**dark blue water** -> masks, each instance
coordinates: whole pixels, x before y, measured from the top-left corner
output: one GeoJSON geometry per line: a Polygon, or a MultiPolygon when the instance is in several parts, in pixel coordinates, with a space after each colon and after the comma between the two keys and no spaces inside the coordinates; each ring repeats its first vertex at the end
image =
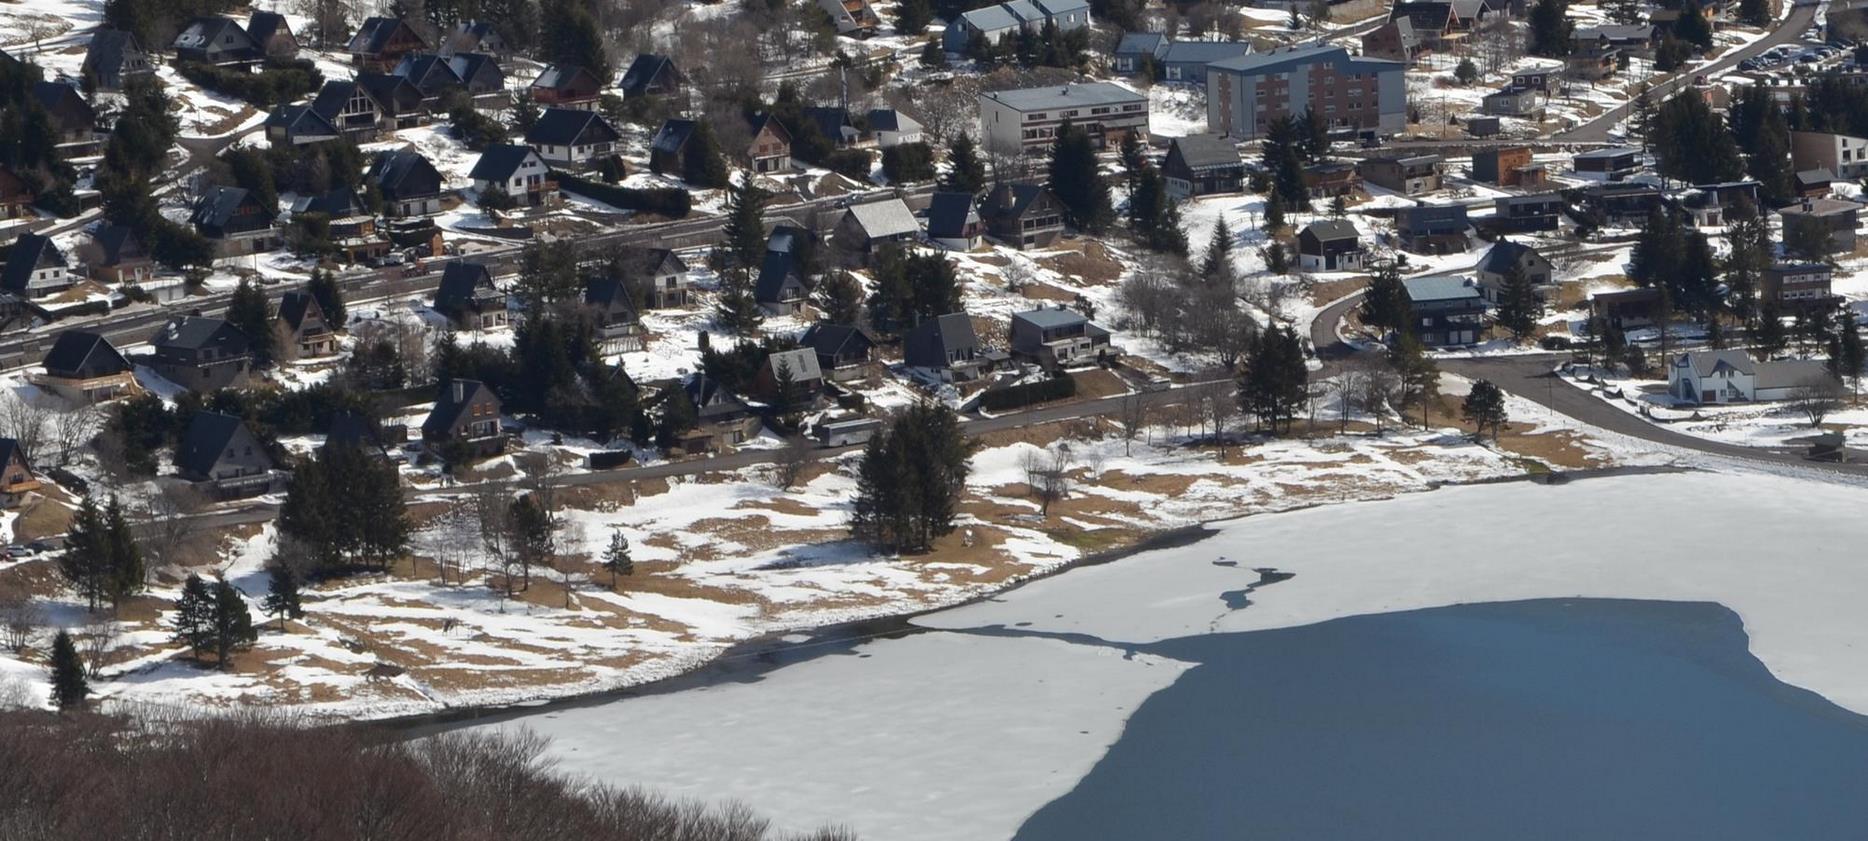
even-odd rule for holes
{"type": "Polygon", "coordinates": [[[1868,839],[1868,722],[1809,692],[1780,683],[1750,654],[1738,616],[1715,604],[1604,600],[1542,600],[1475,605],[1349,618],[1301,628],[1195,637],[1130,648],[1200,663],[1136,710],[1118,743],[1074,790],[1033,814],[1015,837],[1021,841],[1116,839],[1356,841],[1582,839],[1868,839]]]}

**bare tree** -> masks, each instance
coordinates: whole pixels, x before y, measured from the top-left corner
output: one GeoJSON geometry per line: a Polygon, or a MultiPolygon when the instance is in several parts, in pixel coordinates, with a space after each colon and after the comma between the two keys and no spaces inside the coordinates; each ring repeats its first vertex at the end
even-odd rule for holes
{"type": "Polygon", "coordinates": [[[1039,501],[1042,516],[1048,517],[1050,505],[1068,496],[1071,484],[1069,473],[1073,465],[1071,453],[1067,445],[1061,445],[1046,451],[1027,451],[1022,458],[1022,465],[1025,471],[1030,494],[1039,501]]]}
{"type": "Polygon", "coordinates": [[[206,498],[191,484],[179,481],[158,481],[156,492],[147,496],[141,507],[141,522],[139,528],[139,544],[143,551],[154,563],[147,566],[151,569],[161,566],[179,566],[185,564],[189,541],[195,536],[198,524],[195,516],[207,503],[206,498]]]}
{"type": "Polygon", "coordinates": [[[1842,407],[1845,393],[1840,383],[1828,376],[1817,376],[1806,380],[1793,388],[1787,401],[1793,409],[1807,418],[1811,428],[1820,427],[1825,418],[1842,407]]]}
{"type": "Polygon", "coordinates": [[[101,428],[101,410],[90,404],[63,402],[53,413],[48,427],[56,463],[60,466],[69,465],[73,459],[92,439],[101,428]]]}
{"type": "Polygon", "coordinates": [[[1403,395],[1403,384],[1399,376],[1390,365],[1376,364],[1368,367],[1362,380],[1362,388],[1358,403],[1360,409],[1370,415],[1378,435],[1385,432],[1385,421],[1389,410],[1401,400],[1403,395]]]}
{"type": "Polygon", "coordinates": [[[799,434],[787,437],[785,445],[777,451],[771,475],[773,484],[781,490],[789,490],[800,482],[806,469],[810,465],[813,448],[809,441],[799,434]]]}
{"type": "Polygon", "coordinates": [[[510,598],[515,594],[513,569],[517,562],[513,548],[511,499],[502,489],[484,484],[474,492],[472,504],[484,566],[490,579],[498,576],[502,585],[497,589],[503,599],[510,598]]]}
{"type": "Polygon", "coordinates": [[[1130,455],[1133,440],[1140,435],[1147,424],[1149,414],[1145,396],[1139,393],[1132,393],[1125,396],[1119,405],[1117,416],[1117,420],[1125,446],[1125,456],[1130,455]]]}
{"type": "Polygon", "coordinates": [[[563,523],[559,526],[565,533],[560,541],[554,543],[554,551],[549,566],[558,574],[558,581],[563,594],[563,607],[568,610],[572,607],[572,594],[577,582],[583,579],[582,556],[562,551],[561,546],[584,546],[582,525],[578,523],[563,523]]]}
{"type": "Polygon", "coordinates": [[[30,457],[44,452],[43,445],[52,426],[51,410],[22,397],[16,396],[11,400],[6,401],[0,409],[0,431],[7,437],[15,440],[30,457]]]}
{"type": "Polygon", "coordinates": [[[46,621],[45,611],[23,591],[9,589],[0,591],[0,642],[16,653],[23,653],[30,645],[34,636],[46,621]]]}
{"type": "Polygon", "coordinates": [[[550,451],[521,453],[514,460],[523,477],[518,483],[544,511],[548,518],[555,520],[559,512],[558,501],[558,490],[563,476],[566,472],[566,465],[550,451]]]}
{"type": "Polygon", "coordinates": [[[1202,412],[1211,423],[1221,459],[1226,458],[1229,428],[1241,413],[1234,386],[1230,381],[1220,381],[1207,384],[1199,387],[1202,412]]]}
{"type": "Polygon", "coordinates": [[[99,618],[88,623],[74,635],[88,677],[95,679],[100,676],[103,668],[108,664],[109,655],[122,635],[122,624],[110,618],[99,618]]]}
{"type": "Polygon", "coordinates": [[[906,90],[891,94],[891,99],[897,107],[916,117],[930,135],[941,142],[949,144],[961,134],[966,133],[974,126],[978,113],[977,99],[980,89],[978,78],[974,76],[959,76],[944,84],[932,84],[912,89],[912,95],[906,90]]]}
{"type": "Polygon", "coordinates": [[[464,584],[465,567],[474,554],[479,541],[479,526],[473,505],[452,505],[436,516],[418,536],[417,544],[422,553],[430,557],[436,566],[439,579],[445,587],[448,583],[449,572],[453,572],[456,585],[464,584]]]}

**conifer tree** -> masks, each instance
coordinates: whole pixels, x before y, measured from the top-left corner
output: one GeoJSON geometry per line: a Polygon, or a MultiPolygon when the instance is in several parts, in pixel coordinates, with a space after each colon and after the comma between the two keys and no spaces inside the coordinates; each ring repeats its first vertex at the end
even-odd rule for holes
{"type": "Polygon", "coordinates": [[[217,580],[212,587],[212,611],[211,636],[218,666],[223,669],[227,667],[233,652],[251,645],[257,638],[257,632],[252,623],[250,610],[243,596],[230,584],[223,580],[217,580]]]}
{"type": "Polygon", "coordinates": [[[1475,439],[1482,439],[1489,428],[1495,445],[1502,427],[1507,421],[1504,393],[1494,384],[1487,380],[1481,379],[1473,382],[1471,388],[1462,405],[1462,417],[1475,426],[1475,439]]]}
{"type": "Polygon", "coordinates": [[[929,0],[901,0],[896,9],[896,25],[897,33],[903,35],[915,35],[924,31],[932,19],[933,11],[929,0]]]}
{"type": "Polygon", "coordinates": [[[1782,320],[1782,314],[1776,302],[1767,300],[1759,309],[1757,323],[1752,335],[1752,339],[1764,356],[1769,357],[1784,350],[1788,343],[1788,336],[1782,320]]]}
{"type": "Polygon", "coordinates": [[[823,314],[824,320],[832,324],[855,325],[859,323],[862,314],[863,292],[861,285],[849,272],[840,270],[829,273],[812,293],[813,303],[823,314]]]}
{"type": "Polygon", "coordinates": [[[1053,145],[1049,170],[1049,188],[1063,206],[1065,219],[1072,227],[1087,233],[1101,233],[1114,216],[1109,189],[1100,176],[1096,151],[1087,133],[1067,120],[1059,128],[1053,145]]]}
{"type": "Polygon", "coordinates": [[[1280,276],[1289,273],[1289,259],[1284,245],[1276,239],[1268,240],[1261,253],[1266,264],[1266,270],[1271,274],[1280,276]]]}
{"type": "Polygon", "coordinates": [[[86,493],[68,528],[65,546],[58,563],[61,574],[87,602],[88,608],[94,612],[111,594],[112,571],[107,525],[93,498],[86,493]]]}
{"type": "Polygon", "coordinates": [[[118,498],[112,495],[104,512],[105,533],[103,537],[108,555],[110,601],[113,605],[121,603],[125,598],[142,590],[145,579],[144,559],[118,498]]]}
{"type": "Polygon", "coordinates": [[[1308,390],[1308,372],[1299,340],[1293,329],[1275,325],[1262,333],[1252,349],[1238,384],[1238,400],[1241,408],[1256,418],[1260,426],[1273,432],[1287,431],[1297,411],[1304,403],[1308,390]]]}
{"type": "Polygon", "coordinates": [[[175,613],[172,623],[175,633],[175,641],[188,647],[197,658],[215,645],[215,594],[211,587],[197,575],[191,573],[185,581],[180,595],[175,604],[175,613]]]}
{"type": "Polygon", "coordinates": [[[52,699],[61,711],[79,709],[85,704],[90,692],[82,661],[69,632],[61,628],[54,638],[51,653],[52,699]]]}
{"type": "Polygon", "coordinates": [[[951,142],[948,153],[949,169],[941,183],[943,190],[977,195],[985,188],[985,172],[974,142],[968,133],[960,132],[951,142]]]}
{"type": "Polygon", "coordinates": [[[1429,424],[1429,411],[1439,395],[1440,372],[1433,358],[1428,356],[1412,329],[1402,329],[1388,355],[1388,363],[1398,377],[1401,387],[1400,407],[1403,411],[1417,405],[1421,409],[1420,426],[1425,429],[1429,424]]]}
{"type": "Polygon", "coordinates": [[[1234,275],[1234,267],[1231,255],[1234,235],[1223,212],[1217,218],[1202,259],[1200,267],[1201,274],[1208,285],[1229,285],[1234,275]]]}
{"type": "Polygon", "coordinates": [[[705,120],[699,120],[683,152],[682,167],[682,179],[691,186],[706,189],[725,188],[729,183],[729,171],[722,150],[709,122],[705,120]]]}
{"type": "Polygon", "coordinates": [[[326,320],[332,330],[341,330],[347,324],[347,309],[343,294],[332,273],[321,268],[314,268],[305,291],[316,300],[324,314],[326,320]]]}
{"type": "Polygon", "coordinates": [[[1549,58],[1562,58],[1568,55],[1572,50],[1571,24],[1566,15],[1566,10],[1561,0],[1537,0],[1529,15],[1529,39],[1527,50],[1533,55],[1549,58]]]}
{"type": "Polygon", "coordinates": [[[1339,219],[1344,218],[1347,213],[1347,204],[1345,194],[1339,193],[1332,198],[1329,208],[1329,213],[1331,217],[1339,219]]]}
{"type": "Polygon", "coordinates": [[[763,205],[770,197],[765,191],[748,181],[729,187],[722,231],[728,254],[736,265],[748,269],[759,266],[765,251],[767,235],[763,220],[763,205]]]}
{"type": "Polygon", "coordinates": [[[1858,390],[1864,364],[1868,364],[1868,353],[1865,349],[1852,307],[1841,307],[1836,318],[1828,366],[1834,376],[1850,385],[1852,397],[1858,390]]]}
{"type": "Polygon", "coordinates": [[[630,544],[626,536],[620,531],[614,531],[604,553],[603,566],[612,574],[612,589],[617,586],[617,576],[632,576],[634,568],[630,544]]]}
{"type": "Polygon", "coordinates": [[[1361,315],[1364,323],[1377,328],[1387,330],[1401,330],[1408,322],[1408,302],[1398,266],[1391,262],[1384,262],[1375,268],[1361,305],[1361,315]]]}
{"type": "Polygon", "coordinates": [[[1268,195],[1264,207],[1263,228],[1268,232],[1274,232],[1283,227],[1285,223],[1285,207],[1284,200],[1281,194],[1274,191],[1268,195]]]}
{"type": "Polygon", "coordinates": [[[1495,317],[1499,325],[1510,331],[1516,341],[1520,342],[1534,331],[1543,313],[1543,306],[1529,277],[1520,265],[1514,264],[1505,272],[1498,294],[1498,302],[1495,317]]]}
{"type": "Polygon", "coordinates": [[[1747,25],[1758,27],[1764,27],[1769,24],[1771,17],[1770,0],[1740,0],[1737,12],[1738,21],[1747,25]]]}
{"type": "Polygon", "coordinates": [[[265,293],[242,277],[229,299],[226,320],[246,336],[251,344],[255,364],[264,364],[273,358],[276,350],[276,339],[272,328],[273,312],[265,293]]]}
{"type": "Polygon", "coordinates": [[[944,404],[930,403],[914,405],[868,442],[858,466],[857,487],[852,503],[851,535],[885,551],[917,552],[928,548],[935,539],[952,531],[973,447],[961,431],[958,416],[944,404]]]}
{"type": "Polygon", "coordinates": [[[1682,41],[1702,51],[1711,49],[1713,42],[1713,34],[1711,26],[1705,17],[1702,4],[1696,0],[1684,0],[1679,7],[1679,17],[1675,20],[1672,33],[1682,41]]]}
{"type": "Polygon", "coordinates": [[[742,335],[751,335],[763,321],[764,314],[757,301],[754,275],[749,267],[735,266],[724,269],[720,274],[719,289],[714,312],[716,322],[725,330],[742,335]]]}
{"type": "Polygon", "coordinates": [[[267,566],[268,578],[268,592],[262,603],[262,610],[278,619],[280,631],[284,632],[286,619],[300,619],[303,614],[300,602],[299,583],[296,575],[286,564],[276,560],[267,566]]]}

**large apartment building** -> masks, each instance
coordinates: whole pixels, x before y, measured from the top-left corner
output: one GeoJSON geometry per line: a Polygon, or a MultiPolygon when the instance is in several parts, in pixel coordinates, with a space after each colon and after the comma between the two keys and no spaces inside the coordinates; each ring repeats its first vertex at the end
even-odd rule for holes
{"type": "Polygon", "coordinates": [[[1385,135],[1402,131],[1408,116],[1403,62],[1354,56],[1345,47],[1320,44],[1217,61],[1207,68],[1207,103],[1209,131],[1240,139],[1259,138],[1277,116],[1302,114],[1308,107],[1323,117],[1331,128],[1351,128],[1385,135]]]}
{"type": "Polygon", "coordinates": [[[1147,95],[1120,85],[1104,82],[1096,82],[981,93],[978,98],[982,131],[989,149],[1020,149],[1033,154],[1050,149],[1059,126],[1067,122],[1084,129],[1099,148],[1116,145],[1130,129],[1146,136],[1149,113],[1147,95]]]}
{"type": "Polygon", "coordinates": [[[1868,175],[1868,139],[1833,133],[1808,131],[1792,131],[1791,136],[1791,151],[1794,171],[1802,171],[1821,168],[1842,179],[1851,180],[1868,175]]]}

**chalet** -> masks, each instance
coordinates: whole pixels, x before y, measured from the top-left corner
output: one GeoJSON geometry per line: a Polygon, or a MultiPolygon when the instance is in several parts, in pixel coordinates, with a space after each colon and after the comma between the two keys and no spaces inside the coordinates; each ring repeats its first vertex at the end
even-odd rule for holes
{"type": "Polygon", "coordinates": [[[1698,405],[1783,400],[1792,397],[1800,387],[1833,381],[1823,362],[1818,360],[1796,360],[1756,361],[1744,350],[1703,350],[1683,353],[1670,360],[1668,394],[1678,400],[1698,405]]]}
{"type": "Polygon", "coordinates": [[[1825,254],[1846,254],[1855,251],[1861,205],[1851,201],[1825,198],[1805,198],[1798,203],[1777,210],[1783,222],[1786,242],[1792,239],[1790,229],[1794,226],[1808,225],[1828,230],[1825,254]]]}
{"type": "Polygon", "coordinates": [[[775,173],[791,169],[791,135],[780,122],[770,114],[758,113],[747,116],[750,140],[746,149],[746,156],[753,170],[759,173],[775,173]]]}
{"type": "Polygon", "coordinates": [[[962,312],[948,314],[925,320],[914,326],[903,337],[904,363],[910,370],[940,382],[958,382],[976,379],[996,367],[1008,357],[1004,353],[992,354],[982,350],[969,317],[962,312]]]}
{"type": "Polygon", "coordinates": [[[911,117],[894,108],[875,108],[868,112],[866,118],[866,130],[871,141],[880,148],[890,148],[901,144],[923,142],[923,126],[911,117]]]}
{"type": "Polygon", "coordinates": [[[928,238],[937,245],[950,250],[970,251],[980,246],[985,229],[978,212],[974,195],[962,192],[936,192],[931,196],[926,215],[928,238]]]}
{"type": "Polygon", "coordinates": [[[1324,161],[1305,167],[1302,178],[1311,195],[1321,197],[1350,196],[1362,190],[1362,180],[1354,164],[1344,161],[1324,161]]]}
{"type": "Polygon", "coordinates": [[[182,316],[171,319],[148,340],[154,352],[149,366],[167,380],[188,390],[205,393],[225,388],[238,388],[245,384],[252,365],[251,342],[247,336],[224,319],[198,316],[182,316]]]}
{"type": "Polygon", "coordinates": [[[1576,153],[1572,159],[1572,168],[1575,173],[1582,174],[1587,173],[1603,175],[1608,181],[1618,181],[1641,170],[1642,150],[1626,147],[1607,147],[1576,153]]]}
{"type": "Polygon", "coordinates": [[[469,95],[477,99],[493,99],[503,101],[506,94],[506,77],[495,56],[483,53],[463,52],[445,56],[449,69],[469,95]]]}
{"type": "Polygon", "coordinates": [[[1622,57],[1620,48],[1600,41],[1586,41],[1577,44],[1565,58],[1564,73],[1570,77],[1593,82],[1600,81],[1614,75],[1620,65],[1622,57]]]}
{"type": "Polygon", "coordinates": [[[838,35],[856,38],[866,38],[875,34],[881,25],[881,20],[871,3],[866,0],[817,0],[817,6],[828,15],[835,27],[838,35]]]}
{"type": "Polygon", "coordinates": [[[44,373],[30,377],[32,383],[67,400],[85,403],[101,403],[136,393],[140,390],[131,364],[105,337],[93,332],[81,330],[68,330],[59,334],[42,361],[44,373]]]}
{"type": "Polygon", "coordinates": [[[442,384],[433,408],[422,424],[422,439],[433,451],[459,450],[461,458],[483,458],[499,454],[507,448],[507,437],[501,420],[502,402],[490,387],[477,380],[454,379],[442,384]]]}
{"type": "Polygon", "coordinates": [[[879,201],[851,205],[833,229],[832,236],[849,253],[861,256],[864,261],[878,248],[886,244],[914,242],[922,233],[919,221],[900,198],[890,198],[879,201]]]}
{"type": "Polygon", "coordinates": [[[825,378],[815,351],[807,347],[770,353],[755,375],[753,391],[759,398],[780,409],[797,410],[814,406],[825,385],[825,378]]]}
{"type": "Polygon", "coordinates": [[[1014,358],[1028,360],[1049,369],[1072,367],[1095,363],[1110,351],[1110,335],[1107,330],[1091,322],[1082,313],[1059,307],[1039,309],[1012,314],[1010,326],[1010,353],[1014,358]]]}
{"type": "Polygon", "coordinates": [[[1358,271],[1363,268],[1367,255],[1357,230],[1348,221],[1333,219],[1316,220],[1306,226],[1297,235],[1298,265],[1303,272],[1316,272],[1358,271]]]}
{"type": "Polygon", "coordinates": [[[1536,172],[1541,174],[1542,170],[1533,170],[1531,149],[1523,146],[1506,146],[1475,150],[1472,157],[1471,174],[1475,181],[1503,186],[1535,186],[1522,184],[1528,172],[1536,172]]]}
{"type": "Polygon", "coordinates": [[[387,72],[398,65],[406,54],[429,49],[429,45],[412,26],[400,18],[370,17],[365,20],[347,46],[352,64],[361,69],[379,72],[387,72]]]}
{"type": "Polygon", "coordinates": [[[338,351],[336,336],[316,298],[306,291],[287,291],[281,298],[273,326],[279,358],[286,361],[327,356],[338,351]]]}
{"type": "Polygon", "coordinates": [[[374,104],[379,117],[380,126],[384,131],[416,127],[426,122],[428,118],[421,92],[406,78],[385,73],[359,73],[354,80],[357,86],[374,104]]]}
{"type": "Polygon", "coordinates": [[[16,219],[28,216],[36,197],[30,185],[12,167],[0,163],[0,219],[16,219]]]}
{"type": "Polygon", "coordinates": [[[238,21],[222,16],[202,16],[191,19],[174,38],[172,45],[178,61],[198,62],[216,65],[247,64],[260,60],[263,56],[261,47],[238,21]]]}
{"type": "Polygon", "coordinates": [[[768,248],[761,265],[754,289],[755,299],[762,309],[773,315],[794,315],[802,312],[808,296],[809,290],[799,270],[796,257],[788,250],[777,250],[768,248]]]}
{"type": "Polygon", "coordinates": [[[1488,11],[1486,4],[1480,0],[1400,0],[1391,7],[1389,21],[1407,20],[1423,48],[1439,49],[1454,41],[1463,40],[1479,23],[1488,11]]]}
{"type": "Polygon", "coordinates": [[[620,80],[620,87],[625,99],[645,97],[671,96],[679,93],[684,79],[670,57],[645,53],[634,59],[620,80]]]}
{"type": "Polygon", "coordinates": [[[448,59],[437,54],[426,52],[412,52],[405,55],[391,71],[391,75],[405,78],[421,93],[424,103],[432,110],[437,109],[441,97],[450,91],[464,87],[463,81],[454,70],[448,59]]]}
{"type": "Polygon", "coordinates": [[[819,321],[806,330],[800,340],[801,344],[815,354],[817,366],[831,381],[846,382],[862,378],[865,374],[873,355],[875,341],[859,327],[819,321]]]}
{"type": "Polygon", "coordinates": [[[1441,156],[1430,154],[1414,155],[1378,155],[1364,158],[1358,166],[1358,171],[1364,181],[1406,196],[1420,195],[1441,189],[1444,165],[1441,156]]]}
{"type": "Polygon", "coordinates": [[[1051,191],[1041,184],[1023,183],[1001,183],[989,193],[980,210],[988,234],[1013,248],[1047,247],[1061,235],[1064,227],[1061,203],[1051,191]]]}
{"type": "Polygon", "coordinates": [[[129,78],[153,74],[154,70],[147,53],[132,33],[110,28],[102,28],[93,33],[80,72],[81,78],[89,81],[90,89],[96,92],[113,93],[122,91],[129,78]]]}
{"type": "Polygon", "coordinates": [[[656,309],[687,306],[691,292],[688,264],[670,248],[623,246],[611,252],[611,263],[625,277],[633,279],[646,293],[643,297],[648,307],[656,309]]]}
{"type": "Polygon", "coordinates": [[[1489,303],[1497,304],[1507,279],[1514,270],[1522,272],[1531,284],[1540,299],[1554,302],[1557,288],[1553,263],[1531,246],[1500,238],[1486,253],[1475,267],[1480,291],[1489,303]]]}
{"type": "Polygon", "coordinates": [[[42,298],[69,289],[76,281],[70,272],[65,256],[50,238],[35,233],[25,233],[20,235],[6,251],[4,267],[0,269],[0,289],[27,299],[42,298]]]}
{"type": "Polygon", "coordinates": [[[495,285],[490,271],[485,265],[457,261],[447,264],[430,308],[446,317],[456,329],[479,330],[503,327],[508,323],[508,296],[495,285]]]}
{"type": "MultiPolygon", "coordinates": [[[[337,131],[362,141],[372,140],[382,131],[393,128],[384,124],[384,115],[374,97],[358,82],[330,80],[324,83],[309,105],[309,110],[324,120],[327,125],[337,131]]],[[[271,138],[273,118],[268,119],[268,131],[271,138]]]]}
{"type": "Polygon", "coordinates": [[[1786,311],[1832,305],[1837,300],[1832,291],[1833,267],[1822,263],[1772,264],[1761,276],[1760,301],[1776,304],[1786,311]]]}
{"type": "Polygon", "coordinates": [[[465,53],[486,53],[501,60],[511,56],[512,50],[499,32],[490,22],[476,20],[460,21],[443,42],[442,53],[450,55],[465,53]]]}
{"type": "Polygon", "coordinates": [[[1582,205],[1592,214],[1608,224],[1637,224],[1644,221],[1650,213],[1662,206],[1663,199],[1659,188],[1651,184],[1633,182],[1596,184],[1585,188],[1581,196],[1582,205]]]}
{"type": "Polygon", "coordinates": [[[257,11],[250,16],[246,30],[263,58],[278,60],[291,60],[297,57],[300,46],[285,17],[275,12],[257,11]]]}
{"type": "Polygon", "coordinates": [[[1572,45],[1579,45],[1590,42],[1599,42],[1602,46],[1616,47],[1624,54],[1650,59],[1663,36],[1662,28],[1650,24],[1617,24],[1592,27],[1578,27],[1572,33],[1572,45]]]}
{"type": "Polygon", "coordinates": [[[595,112],[605,83],[588,69],[575,65],[550,65],[544,69],[529,87],[530,96],[540,107],[550,109],[568,109],[595,112]]]}
{"type": "Polygon", "coordinates": [[[1119,75],[1131,76],[1146,74],[1152,78],[1158,70],[1158,62],[1172,40],[1161,32],[1125,32],[1120,37],[1113,51],[1111,71],[1119,75]]]}
{"type": "Polygon", "coordinates": [[[694,120],[682,118],[669,118],[664,121],[650,142],[649,164],[652,172],[673,177],[682,177],[686,171],[685,165],[687,145],[696,134],[700,124],[694,120]]]}
{"type": "Polygon", "coordinates": [[[24,448],[17,439],[0,438],[0,504],[10,508],[19,506],[26,494],[39,490],[41,486],[28,459],[24,448]]]}
{"type": "Polygon", "coordinates": [[[276,211],[263,205],[257,197],[245,188],[218,186],[207,189],[196,204],[189,219],[199,233],[213,241],[217,256],[224,257],[267,252],[280,246],[281,238],[275,222],[276,211]]]}
{"type": "Polygon", "coordinates": [[[607,119],[593,112],[554,107],[543,111],[524,139],[548,164],[581,166],[594,164],[598,159],[612,155],[621,136],[607,119]]]}
{"type": "Polygon", "coordinates": [[[1435,206],[1423,204],[1399,209],[1396,216],[1396,237],[1402,248],[1418,253],[1429,254],[1447,254],[1465,252],[1469,243],[1467,231],[1470,226],[1466,205],[1435,206]]]}
{"type": "Polygon", "coordinates": [[[742,443],[758,432],[760,423],[743,401],[718,381],[703,374],[697,374],[690,378],[669,399],[685,399],[693,411],[698,426],[683,439],[682,448],[688,452],[715,450],[742,443]]]}
{"type": "Polygon", "coordinates": [[[1513,86],[1508,86],[1499,90],[1486,94],[1481,100],[1481,113],[1494,116],[1508,117],[1533,121],[1542,121],[1545,113],[1545,95],[1536,89],[1520,88],[1513,86]]]}
{"type": "Polygon", "coordinates": [[[642,350],[646,333],[641,322],[640,315],[628,284],[620,277],[597,276],[585,279],[584,310],[589,314],[605,353],[633,352],[642,350]]]}
{"type": "Polygon", "coordinates": [[[1554,80],[1550,72],[1543,70],[1528,70],[1526,71],[1514,72],[1509,87],[1521,90],[1531,90],[1546,95],[1551,94],[1554,80]]]}
{"type": "Polygon", "coordinates": [[[1408,18],[1392,20],[1361,36],[1362,54],[1370,57],[1410,63],[1427,49],[1408,18]]]}
{"type": "Polygon", "coordinates": [[[180,477],[206,489],[212,496],[222,499],[240,498],[264,493],[272,487],[275,464],[264,446],[240,417],[201,409],[194,413],[174,455],[174,464],[180,477]]]}
{"type": "Polygon", "coordinates": [[[1744,212],[1755,213],[1760,207],[1759,182],[1752,180],[1699,185],[1686,192],[1679,203],[1698,227],[1719,227],[1725,225],[1734,209],[1747,208],[1744,212]]]}
{"type": "Polygon", "coordinates": [[[819,133],[839,149],[849,148],[859,145],[863,138],[863,133],[856,125],[848,110],[840,107],[816,106],[808,106],[801,109],[801,116],[804,123],[816,127],[819,133]]]}
{"type": "Polygon", "coordinates": [[[496,188],[511,196],[522,206],[539,207],[557,203],[559,197],[558,184],[549,167],[539,155],[528,146],[512,144],[498,144],[487,147],[468,175],[482,198],[496,188]]]}
{"type": "Polygon", "coordinates": [[[1166,180],[1169,195],[1177,200],[1206,195],[1237,192],[1243,189],[1245,167],[1236,145],[1229,140],[1213,135],[1202,134],[1176,138],[1171,141],[1160,172],[1166,180]]]}
{"type": "Polygon", "coordinates": [[[75,86],[59,82],[39,81],[32,84],[32,93],[49,118],[56,137],[56,151],[63,158],[83,157],[97,153],[99,149],[96,113],[75,86]]]}
{"type": "Polygon", "coordinates": [[[441,174],[423,155],[410,149],[379,152],[365,176],[366,180],[376,186],[383,197],[385,215],[395,218],[430,215],[443,210],[443,183],[441,174]]]}
{"type": "Polygon", "coordinates": [[[354,190],[340,186],[324,193],[296,197],[291,208],[294,218],[302,214],[320,214],[325,218],[328,229],[328,239],[345,261],[353,264],[384,256],[391,250],[392,244],[386,235],[378,229],[376,217],[371,213],[354,190]]]}
{"type": "Polygon", "coordinates": [[[1414,277],[1403,279],[1403,289],[1410,306],[1411,328],[1417,339],[1428,347],[1464,346],[1477,343],[1481,336],[1486,305],[1480,291],[1472,281],[1456,277],[1414,277]]]}
{"type": "Polygon", "coordinates": [[[1614,328],[1624,330],[1652,325],[1659,316],[1663,301],[1661,289],[1646,287],[1598,293],[1590,298],[1590,311],[1593,317],[1614,328]]]}
{"type": "Polygon", "coordinates": [[[148,280],[154,273],[153,259],[140,237],[129,226],[103,221],[76,248],[77,259],[92,279],[106,283],[136,284],[148,280]]]}
{"type": "Polygon", "coordinates": [[[1796,171],[1793,176],[1795,192],[1798,198],[1823,198],[1829,195],[1835,177],[1829,170],[1822,168],[1796,171]]]}
{"type": "Polygon", "coordinates": [[[1491,221],[1494,228],[1506,232],[1548,231],[1557,229],[1566,204],[1562,196],[1556,192],[1516,196],[1502,196],[1494,199],[1494,213],[1491,221]]]}
{"type": "Polygon", "coordinates": [[[293,148],[334,141],[342,137],[344,132],[318,110],[314,104],[277,105],[264,122],[264,130],[270,144],[275,148],[293,148]]]}

